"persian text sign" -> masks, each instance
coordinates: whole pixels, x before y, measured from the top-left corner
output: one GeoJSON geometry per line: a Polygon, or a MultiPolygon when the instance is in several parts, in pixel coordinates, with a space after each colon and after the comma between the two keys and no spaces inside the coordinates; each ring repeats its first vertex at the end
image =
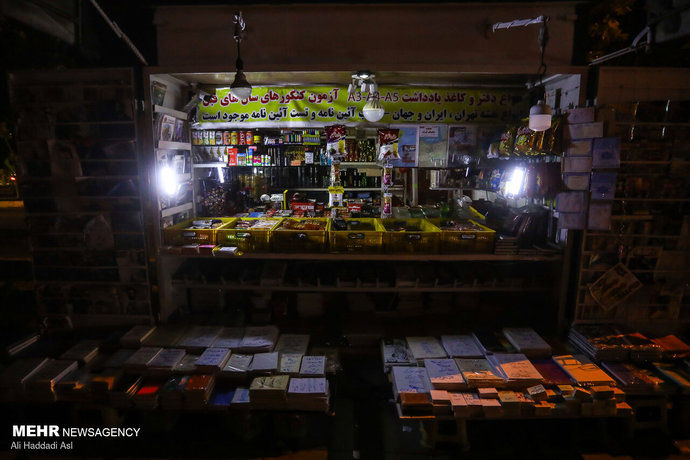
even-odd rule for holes
{"type": "MultiPolygon", "coordinates": [[[[253,88],[252,95],[247,99],[240,100],[231,95],[228,89],[219,89],[209,102],[200,103],[199,121],[205,123],[275,125],[298,124],[311,125],[341,123],[346,124],[366,121],[362,114],[367,95],[358,91],[350,96],[344,87],[314,87],[304,88],[261,87],[253,88]]],[[[509,122],[525,115],[528,102],[523,92],[512,90],[503,90],[379,87],[379,96],[386,113],[379,123],[439,123],[443,124],[509,122]]]]}

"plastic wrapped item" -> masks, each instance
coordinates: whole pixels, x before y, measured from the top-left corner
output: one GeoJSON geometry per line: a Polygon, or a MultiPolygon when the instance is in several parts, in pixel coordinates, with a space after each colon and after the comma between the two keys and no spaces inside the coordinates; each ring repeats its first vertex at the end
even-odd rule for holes
{"type": "Polygon", "coordinates": [[[346,140],[346,127],[343,125],[333,125],[325,127],[327,144],[327,155],[333,159],[341,159],[347,155],[345,138],[346,140]]]}
{"type": "Polygon", "coordinates": [[[165,244],[177,246],[181,245],[198,244],[216,244],[216,231],[232,224],[239,220],[236,218],[198,218],[185,221],[167,228],[164,231],[164,238],[165,244]]]}
{"type": "Polygon", "coordinates": [[[235,222],[225,226],[216,232],[216,243],[228,246],[234,246],[245,252],[267,252],[270,248],[270,239],[271,231],[277,227],[283,219],[280,218],[240,218],[235,222]]]}
{"type": "Polygon", "coordinates": [[[391,193],[384,193],[382,198],[381,213],[381,217],[383,218],[392,217],[392,198],[393,198],[391,193]]]}
{"type": "Polygon", "coordinates": [[[379,143],[379,152],[378,161],[385,163],[391,160],[396,160],[400,158],[398,149],[399,137],[399,129],[378,129],[379,143]]]}

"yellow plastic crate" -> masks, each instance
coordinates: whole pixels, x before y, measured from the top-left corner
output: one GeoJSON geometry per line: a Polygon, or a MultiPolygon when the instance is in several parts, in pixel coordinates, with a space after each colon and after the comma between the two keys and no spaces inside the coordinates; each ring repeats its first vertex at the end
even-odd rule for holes
{"type": "Polygon", "coordinates": [[[216,244],[216,232],[221,229],[235,222],[238,218],[215,218],[201,217],[182,222],[164,229],[164,242],[168,245],[177,246],[191,244],[203,244],[205,245],[216,244]],[[190,229],[192,222],[198,220],[209,220],[207,219],[219,220],[223,222],[219,227],[212,229],[190,229]]]}
{"type": "Polygon", "coordinates": [[[233,246],[244,252],[266,252],[270,250],[270,237],[271,233],[281,222],[283,218],[240,218],[216,232],[216,245],[233,246]],[[261,228],[257,229],[247,228],[236,228],[240,222],[255,222],[261,220],[267,220],[274,223],[270,228],[261,228]]]}
{"type": "Polygon", "coordinates": [[[347,218],[343,219],[348,225],[348,230],[337,230],[334,222],[330,221],[329,240],[330,252],[341,253],[377,253],[383,251],[383,238],[386,230],[377,218],[347,218]]]}
{"type": "Polygon", "coordinates": [[[270,239],[274,251],[279,252],[324,252],[326,249],[327,237],[330,227],[330,220],[326,218],[294,218],[285,218],[271,233],[270,239]],[[315,230],[286,228],[294,223],[307,222],[310,221],[317,221],[325,224],[323,229],[315,230]]]}
{"type": "Polygon", "coordinates": [[[441,246],[445,252],[462,253],[492,253],[494,248],[494,243],[496,232],[493,230],[473,220],[469,220],[469,222],[481,228],[481,230],[469,230],[465,231],[451,230],[443,230],[444,223],[453,219],[443,219],[437,218],[429,220],[435,225],[441,229],[441,246]]]}
{"type": "Polygon", "coordinates": [[[439,248],[440,234],[440,230],[426,219],[415,218],[409,219],[403,219],[387,218],[380,220],[386,231],[384,238],[384,245],[387,253],[437,253],[439,248]],[[402,226],[406,227],[404,231],[395,231],[395,229],[402,226]]]}

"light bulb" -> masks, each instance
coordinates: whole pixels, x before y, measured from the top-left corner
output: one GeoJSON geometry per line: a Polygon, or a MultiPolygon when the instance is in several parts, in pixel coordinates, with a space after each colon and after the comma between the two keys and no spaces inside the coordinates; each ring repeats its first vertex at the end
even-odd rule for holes
{"type": "Polygon", "coordinates": [[[529,121],[528,127],[534,131],[545,131],[551,127],[551,116],[552,111],[550,106],[546,104],[543,100],[539,100],[535,105],[530,108],[529,121]]]}
{"type": "Polygon", "coordinates": [[[159,185],[162,191],[165,195],[172,196],[176,195],[178,190],[178,186],[177,177],[173,169],[169,166],[164,166],[159,173],[159,185]]]}
{"type": "Polygon", "coordinates": [[[526,171],[525,169],[520,167],[516,167],[512,172],[509,180],[505,186],[505,194],[508,196],[518,196],[522,190],[526,171]]]}
{"type": "Polygon", "coordinates": [[[250,96],[252,91],[252,87],[241,70],[237,70],[234,80],[230,86],[230,90],[231,94],[239,99],[246,99],[250,96]]]}
{"type": "Polygon", "coordinates": [[[368,121],[373,122],[377,122],[382,119],[385,113],[384,109],[378,98],[372,98],[367,102],[363,108],[363,112],[364,118],[368,121]]]}

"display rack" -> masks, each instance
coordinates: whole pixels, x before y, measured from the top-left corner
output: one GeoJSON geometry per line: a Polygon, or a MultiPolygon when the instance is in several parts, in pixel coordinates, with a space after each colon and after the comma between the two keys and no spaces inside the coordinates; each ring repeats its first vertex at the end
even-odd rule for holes
{"type": "Polygon", "coordinates": [[[101,69],[52,72],[17,72],[10,76],[10,92],[14,106],[19,108],[17,128],[18,178],[25,204],[29,235],[33,253],[33,278],[40,314],[47,317],[70,317],[74,324],[85,318],[92,324],[151,321],[151,314],[146,241],[143,224],[142,187],[135,104],[135,82],[131,69],[101,69]]]}
{"type": "Polygon", "coordinates": [[[667,333],[681,330],[690,324],[690,294],[687,290],[687,284],[690,279],[690,262],[687,257],[690,238],[690,195],[687,185],[689,152],[684,144],[687,140],[687,121],[678,106],[688,102],[661,101],[655,102],[619,104],[615,106],[599,108],[602,116],[609,120],[608,134],[621,137],[621,166],[617,173],[616,193],[612,201],[611,230],[585,230],[583,234],[574,318],[576,323],[616,322],[651,332],[667,333]],[[624,264],[642,283],[642,287],[623,302],[609,309],[602,308],[589,293],[589,286],[619,261],[624,264]],[[657,117],[657,121],[638,120],[646,114],[657,117]]]}

